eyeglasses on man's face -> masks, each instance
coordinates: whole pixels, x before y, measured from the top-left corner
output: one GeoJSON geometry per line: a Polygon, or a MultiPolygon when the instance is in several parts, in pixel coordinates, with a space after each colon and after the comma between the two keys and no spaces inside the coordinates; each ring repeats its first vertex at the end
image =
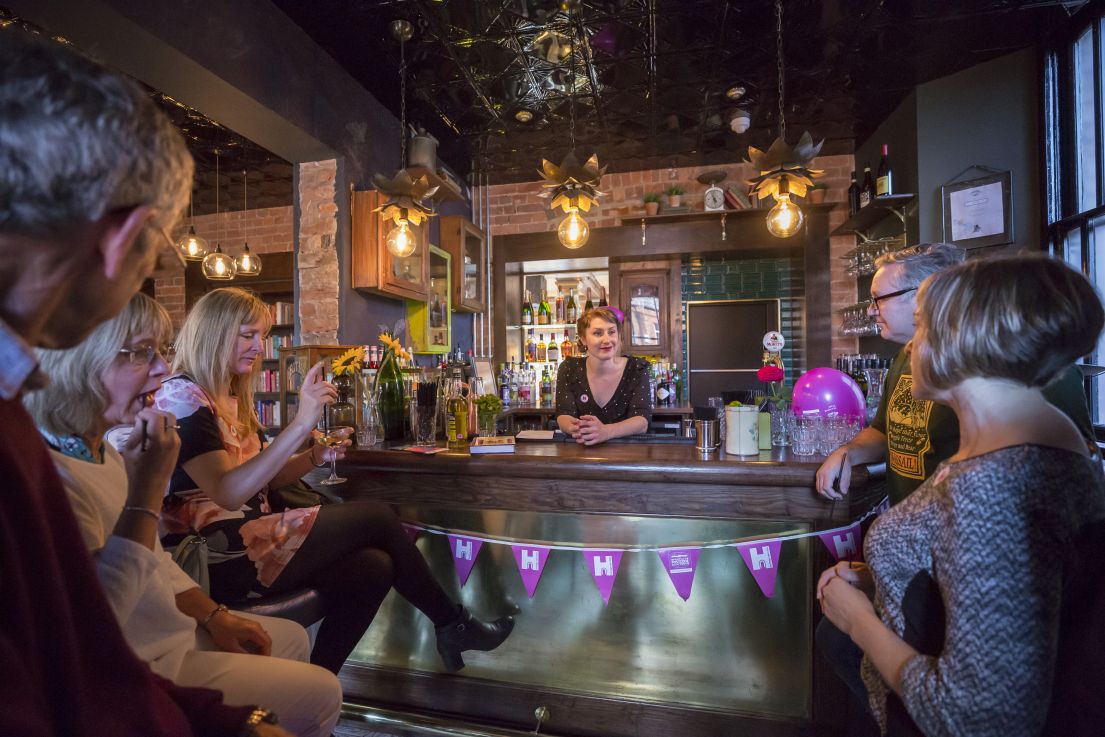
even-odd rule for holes
{"type": "Polygon", "coordinates": [[[909,288],[896,291],[882,295],[871,294],[870,303],[873,308],[877,310],[881,308],[880,302],[898,297],[911,292],[915,291],[919,288],[915,286],[909,288]]]}
{"type": "Polygon", "coordinates": [[[157,356],[162,357],[166,363],[171,364],[175,355],[175,347],[171,345],[159,347],[149,345],[145,345],[133,349],[127,348],[123,348],[119,350],[119,354],[126,356],[128,363],[135,366],[148,366],[152,364],[157,356]]]}

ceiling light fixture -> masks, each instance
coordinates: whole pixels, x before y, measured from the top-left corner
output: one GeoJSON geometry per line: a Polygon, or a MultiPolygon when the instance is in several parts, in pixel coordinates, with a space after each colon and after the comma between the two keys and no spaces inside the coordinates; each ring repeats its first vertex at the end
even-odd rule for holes
{"type": "Polygon", "coordinates": [[[208,252],[208,243],[206,239],[196,235],[194,225],[194,220],[193,191],[190,190],[189,211],[190,212],[188,233],[177,240],[176,246],[183,254],[185,259],[189,261],[202,261],[208,252]]]}
{"type": "Polygon", "coordinates": [[[761,174],[747,183],[753,186],[752,194],[762,200],[772,195],[777,203],[768,213],[767,223],[769,232],[780,238],[790,237],[801,229],[804,219],[801,209],[790,199],[791,195],[804,196],[807,189],[813,185],[813,178],[821,175],[823,171],[810,168],[810,164],[820,151],[824,141],[814,144],[808,131],[803,133],[794,149],[786,144],[784,104],[784,66],[782,24],[783,10],[781,0],[775,0],[777,54],[779,135],[766,152],[749,146],[749,160],[761,174]]]}
{"type": "MultiPolygon", "coordinates": [[[[237,275],[242,276],[256,276],[260,274],[261,270],[261,259],[251,253],[247,241],[244,241],[244,252],[235,260],[237,275]]],[[[243,213],[248,212],[248,179],[247,172],[243,169],[243,213]]]]}
{"type": "Polygon", "coordinates": [[[743,97],[746,92],[746,87],[739,85],[734,85],[727,89],[725,94],[728,99],[734,101],[743,97]]]}
{"type": "Polygon", "coordinates": [[[400,42],[401,61],[400,66],[401,101],[400,127],[401,155],[400,168],[391,179],[377,173],[372,177],[378,191],[388,196],[388,200],[376,209],[385,223],[391,221],[393,225],[385,240],[385,246],[394,257],[403,258],[410,256],[418,248],[418,236],[411,228],[420,226],[425,219],[434,215],[432,207],[423,204],[422,200],[434,194],[439,187],[430,185],[427,176],[413,178],[407,169],[406,73],[405,44],[412,36],[413,28],[407,20],[399,19],[392,22],[389,27],[393,37],[400,42]]]}
{"type": "Polygon", "coordinates": [[[572,52],[568,59],[570,66],[569,107],[569,126],[570,146],[569,151],[559,166],[543,158],[541,173],[545,190],[538,195],[544,198],[551,197],[550,209],[554,210],[559,207],[566,213],[557,230],[559,241],[569,249],[578,249],[587,243],[590,229],[579,211],[588,212],[603,194],[598,189],[605,168],[600,168],[597,154],[593,153],[581,167],[575,155],[575,53],[579,45],[574,42],[575,29],[571,16],[572,5],[566,4],[561,7],[568,15],[568,20],[572,33],[572,52]]]}
{"type": "Polygon", "coordinates": [[[219,191],[220,187],[219,166],[219,155],[216,148],[215,152],[216,168],[216,249],[205,256],[202,262],[203,275],[209,280],[222,281],[232,280],[236,274],[237,268],[233,258],[222,252],[219,237],[221,230],[219,226],[219,191]]]}
{"type": "Polygon", "coordinates": [[[514,116],[516,120],[522,123],[529,123],[534,117],[532,112],[524,109],[516,111],[514,116]]]}

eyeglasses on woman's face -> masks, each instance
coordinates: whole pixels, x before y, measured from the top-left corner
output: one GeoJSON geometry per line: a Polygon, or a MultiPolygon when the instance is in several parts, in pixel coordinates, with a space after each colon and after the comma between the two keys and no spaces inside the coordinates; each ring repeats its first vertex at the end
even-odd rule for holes
{"type": "Polygon", "coordinates": [[[119,354],[126,356],[128,363],[135,366],[148,366],[153,363],[156,357],[159,356],[163,358],[165,362],[171,364],[175,355],[175,347],[171,345],[159,347],[151,345],[143,345],[136,348],[123,348],[119,350],[119,354]]]}

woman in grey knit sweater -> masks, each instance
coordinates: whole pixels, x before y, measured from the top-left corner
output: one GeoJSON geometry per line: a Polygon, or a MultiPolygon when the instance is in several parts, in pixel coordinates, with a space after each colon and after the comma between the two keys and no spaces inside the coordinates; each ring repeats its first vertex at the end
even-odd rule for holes
{"type": "Polygon", "coordinates": [[[918,330],[910,346],[914,396],[952,406],[961,424],[961,447],[915,493],[874,522],[864,545],[868,565],[841,563],[822,574],[817,591],[825,615],[864,650],[863,674],[873,712],[884,734],[997,736],[1101,734],[1102,724],[1090,712],[1104,701],[1098,692],[1104,652],[1092,652],[1102,600],[1100,556],[1105,510],[1105,487],[1100,460],[1070,420],[1046,401],[1039,390],[1073,360],[1093,351],[1104,320],[1101,303],[1086,279],[1058,261],[1040,256],[1020,256],[969,262],[931,277],[919,289],[918,330]]]}

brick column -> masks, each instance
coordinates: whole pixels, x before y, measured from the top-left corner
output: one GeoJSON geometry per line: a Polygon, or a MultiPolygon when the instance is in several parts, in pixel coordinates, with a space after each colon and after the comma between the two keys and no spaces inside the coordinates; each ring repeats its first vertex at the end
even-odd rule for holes
{"type": "Polygon", "coordinates": [[[303,163],[297,166],[298,254],[297,262],[298,292],[298,333],[300,345],[337,344],[339,291],[339,268],[336,247],[337,219],[338,206],[336,200],[337,160],[303,163]]]}

